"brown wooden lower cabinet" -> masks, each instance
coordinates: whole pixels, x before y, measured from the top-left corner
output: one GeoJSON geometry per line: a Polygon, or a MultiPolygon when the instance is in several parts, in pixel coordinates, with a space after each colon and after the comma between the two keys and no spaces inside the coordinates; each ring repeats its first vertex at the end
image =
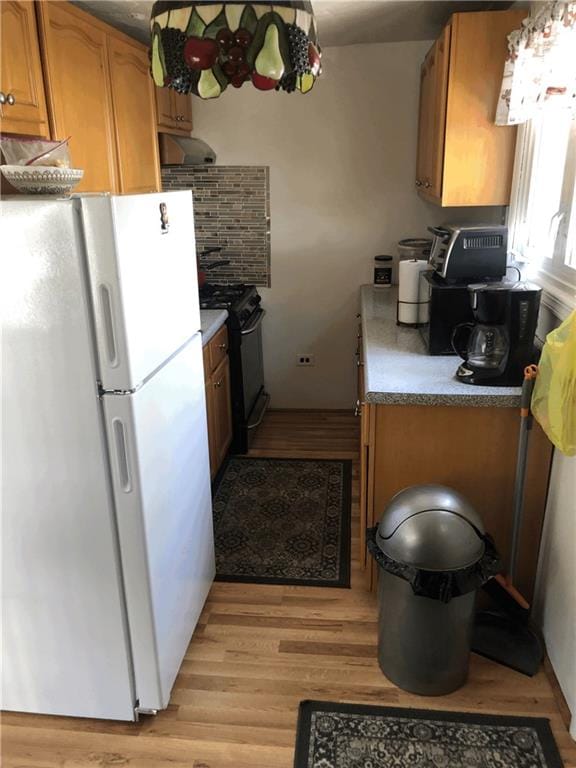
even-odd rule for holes
{"type": "MultiPolygon", "coordinates": [[[[452,487],[466,496],[481,516],[487,532],[493,536],[497,548],[506,563],[509,553],[512,525],[512,507],[519,424],[519,408],[510,408],[362,404],[361,473],[361,529],[376,525],[392,496],[404,488],[415,484],[438,483],[452,487]]],[[[525,491],[524,512],[516,585],[529,601],[533,595],[552,453],[552,446],[535,422],[530,437],[525,491]]],[[[366,563],[368,584],[374,589],[376,581],[376,569],[365,549],[365,535],[361,534],[361,562],[366,563]]]]}
{"type": "Polygon", "coordinates": [[[216,470],[220,467],[228,451],[232,438],[232,420],[230,386],[230,372],[229,359],[227,356],[212,374],[212,403],[214,418],[214,454],[216,470]]]}
{"type": "Polygon", "coordinates": [[[222,354],[223,349],[227,349],[227,335],[225,327],[204,347],[205,386],[211,477],[214,478],[227,454],[232,438],[232,420],[229,359],[226,353],[222,354]]]}

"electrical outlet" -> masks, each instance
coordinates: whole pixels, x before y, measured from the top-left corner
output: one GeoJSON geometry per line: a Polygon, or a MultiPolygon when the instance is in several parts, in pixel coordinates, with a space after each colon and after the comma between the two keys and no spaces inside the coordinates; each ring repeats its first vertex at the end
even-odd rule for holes
{"type": "Polygon", "coordinates": [[[298,355],[297,360],[297,366],[315,366],[315,355],[310,353],[306,353],[298,355]]]}

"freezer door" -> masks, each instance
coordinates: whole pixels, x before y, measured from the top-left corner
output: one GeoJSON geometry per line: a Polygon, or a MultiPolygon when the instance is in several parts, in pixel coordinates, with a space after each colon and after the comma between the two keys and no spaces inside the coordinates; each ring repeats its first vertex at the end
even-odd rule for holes
{"type": "Polygon", "coordinates": [[[201,339],[198,333],[183,350],[132,395],[103,395],[108,437],[112,456],[113,481],[134,662],[137,697],[141,708],[159,709],[167,706],[172,686],[202,609],[215,573],[211,496],[201,339]]]}
{"type": "Polygon", "coordinates": [[[200,329],[192,194],[190,190],[150,194],[115,196],[88,196],[80,198],[97,337],[99,378],[105,390],[132,390],[149,376],[200,329]]]}
{"type": "Polygon", "coordinates": [[[3,323],[2,373],[3,444],[2,457],[2,709],[55,715],[134,720],[135,697],[105,433],[96,384],[89,308],[80,255],[81,236],[71,201],[37,199],[33,201],[2,201],[4,279],[1,283],[3,323]]]}

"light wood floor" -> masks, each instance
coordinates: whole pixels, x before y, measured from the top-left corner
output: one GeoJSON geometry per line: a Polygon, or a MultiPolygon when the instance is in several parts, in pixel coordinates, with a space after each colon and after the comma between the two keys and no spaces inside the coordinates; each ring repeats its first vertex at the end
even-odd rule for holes
{"type": "MultiPolygon", "coordinates": [[[[176,681],[169,710],[134,724],[5,713],[3,717],[3,768],[118,768],[291,768],[298,702],[306,698],[398,706],[549,717],[567,768],[576,768],[576,747],[565,728],[544,671],[531,679],[472,655],[470,682],[454,695],[428,699],[404,693],[387,681],[376,663],[376,599],[365,591],[357,563],[353,563],[351,590],[340,589],[261,585],[215,584],[176,681]]],[[[253,455],[357,459],[357,420],[347,413],[273,412],[266,417],[252,451],[253,455]]],[[[357,551],[358,505],[358,481],[356,463],[353,497],[354,557],[357,551]]]]}

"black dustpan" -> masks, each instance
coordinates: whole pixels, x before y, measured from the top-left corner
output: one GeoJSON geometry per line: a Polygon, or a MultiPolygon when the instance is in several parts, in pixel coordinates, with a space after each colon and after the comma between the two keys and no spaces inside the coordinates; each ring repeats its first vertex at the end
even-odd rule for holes
{"type": "Polygon", "coordinates": [[[497,609],[478,612],[476,616],[472,644],[473,651],[496,662],[529,676],[536,674],[543,659],[544,649],[539,635],[530,623],[530,606],[513,585],[516,569],[522,520],[528,438],[532,423],[530,404],[534,382],[537,374],[537,366],[528,366],[525,370],[521,401],[521,418],[514,493],[513,528],[509,572],[506,578],[500,575],[487,582],[485,590],[497,605],[497,609]]]}
{"type": "Polygon", "coordinates": [[[538,635],[529,624],[520,622],[515,618],[501,612],[485,610],[479,613],[476,618],[473,637],[472,650],[476,653],[528,676],[532,676],[537,673],[543,660],[544,652],[543,645],[538,635]]]}

